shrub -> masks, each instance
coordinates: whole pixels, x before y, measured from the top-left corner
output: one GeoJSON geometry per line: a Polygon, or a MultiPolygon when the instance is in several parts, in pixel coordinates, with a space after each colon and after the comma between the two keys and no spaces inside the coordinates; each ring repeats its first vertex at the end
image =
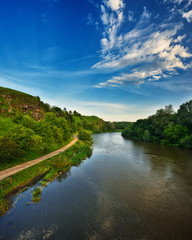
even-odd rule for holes
{"type": "Polygon", "coordinates": [[[91,141],[92,139],[91,134],[89,132],[81,130],[79,133],[78,137],[80,140],[84,140],[91,141]]]}
{"type": "Polygon", "coordinates": [[[182,147],[192,149],[192,135],[188,136],[184,137],[186,138],[181,139],[181,145],[182,147]]]}
{"type": "Polygon", "coordinates": [[[24,152],[18,144],[13,140],[6,136],[0,139],[0,161],[3,162],[11,162],[11,161],[16,159],[24,155],[24,152]]]}
{"type": "Polygon", "coordinates": [[[177,124],[172,126],[171,126],[165,129],[163,133],[164,137],[167,141],[168,145],[176,145],[174,144],[179,145],[180,143],[180,139],[184,138],[187,135],[188,131],[187,127],[186,126],[182,126],[182,125],[177,124]]]}

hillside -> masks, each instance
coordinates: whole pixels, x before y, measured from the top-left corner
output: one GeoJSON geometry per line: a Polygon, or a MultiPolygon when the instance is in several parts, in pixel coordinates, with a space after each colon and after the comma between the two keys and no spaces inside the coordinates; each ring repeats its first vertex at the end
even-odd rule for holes
{"type": "Polygon", "coordinates": [[[71,141],[73,135],[78,132],[80,136],[86,137],[86,131],[91,132],[101,132],[112,131],[114,127],[113,123],[107,122],[96,116],[83,116],[75,111],[72,113],[71,111],[67,112],[56,106],[50,107],[50,105],[41,101],[39,97],[37,97],[11,89],[0,87],[0,168],[1,170],[17,164],[31,160],[60,148],[70,141],[71,141]]]}
{"type": "Polygon", "coordinates": [[[114,124],[110,122],[106,122],[102,119],[96,116],[73,116],[74,119],[77,125],[83,127],[85,129],[90,130],[97,133],[98,132],[103,132],[110,131],[114,130],[114,124]]]}
{"type": "MultiPolygon", "coordinates": [[[[68,122],[73,123],[79,127],[96,132],[101,132],[114,130],[114,123],[106,122],[102,119],[96,116],[82,116],[75,111],[72,113],[71,111],[67,112],[61,111],[63,110],[56,106],[50,107],[49,103],[43,103],[38,96],[36,97],[22,92],[7,88],[0,87],[0,117],[9,117],[13,118],[15,116],[19,114],[23,115],[28,115],[37,120],[39,120],[43,118],[46,112],[52,112],[59,117],[64,117],[68,122]]],[[[77,127],[72,126],[75,128],[77,127]]]]}
{"type": "Polygon", "coordinates": [[[6,88],[0,87],[0,114],[5,116],[9,116],[14,115],[17,113],[25,113],[30,115],[37,119],[41,119],[44,115],[47,109],[47,104],[45,104],[41,101],[39,97],[35,97],[25,93],[10,89],[6,88]]]}

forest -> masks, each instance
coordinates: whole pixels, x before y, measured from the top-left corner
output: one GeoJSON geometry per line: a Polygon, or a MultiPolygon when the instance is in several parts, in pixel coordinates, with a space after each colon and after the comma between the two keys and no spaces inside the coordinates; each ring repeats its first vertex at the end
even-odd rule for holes
{"type": "Polygon", "coordinates": [[[177,112],[174,111],[172,105],[164,106],[166,108],[157,110],[156,114],[150,116],[146,119],[141,119],[129,124],[127,128],[123,130],[122,135],[123,137],[138,140],[142,140],[148,142],[153,142],[175,147],[180,147],[192,149],[192,100],[182,104],[179,108],[177,112]]]}

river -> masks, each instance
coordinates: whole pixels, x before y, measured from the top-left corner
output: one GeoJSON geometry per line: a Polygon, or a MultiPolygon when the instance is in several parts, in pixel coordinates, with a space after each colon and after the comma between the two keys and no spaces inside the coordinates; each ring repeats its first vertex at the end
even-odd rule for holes
{"type": "Polygon", "coordinates": [[[32,189],[40,184],[39,182],[34,186],[15,196],[13,206],[4,216],[0,218],[0,239],[15,240],[40,240],[44,239],[63,240],[135,240],[187,240],[192,239],[192,151],[167,147],[156,144],[137,142],[123,139],[120,133],[93,134],[93,153],[91,158],[85,160],[77,167],[72,167],[68,173],[64,173],[42,190],[42,199],[38,204],[25,204],[31,201],[32,195],[32,189]]]}

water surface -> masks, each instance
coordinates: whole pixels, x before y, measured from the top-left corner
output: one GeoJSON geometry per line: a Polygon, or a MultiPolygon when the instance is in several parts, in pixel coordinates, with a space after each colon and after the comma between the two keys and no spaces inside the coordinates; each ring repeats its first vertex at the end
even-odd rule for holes
{"type": "Polygon", "coordinates": [[[31,202],[33,187],[14,197],[14,205],[8,213],[0,218],[0,239],[17,240],[31,239],[38,240],[46,239],[77,240],[109,240],[124,239],[137,240],[157,239],[166,240],[187,240],[192,238],[192,151],[167,147],[156,144],[152,144],[140,142],[135,142],[123,139],[119,133],[107,133],[101,134],[93,135],[94,142],[93,153],[90,159],[86,159],[79,167],[72,167],[70,171],[59,177],[42,190],[42,200],[37,204],[32,204],[26,205],[26,202],[31,202]]]}

